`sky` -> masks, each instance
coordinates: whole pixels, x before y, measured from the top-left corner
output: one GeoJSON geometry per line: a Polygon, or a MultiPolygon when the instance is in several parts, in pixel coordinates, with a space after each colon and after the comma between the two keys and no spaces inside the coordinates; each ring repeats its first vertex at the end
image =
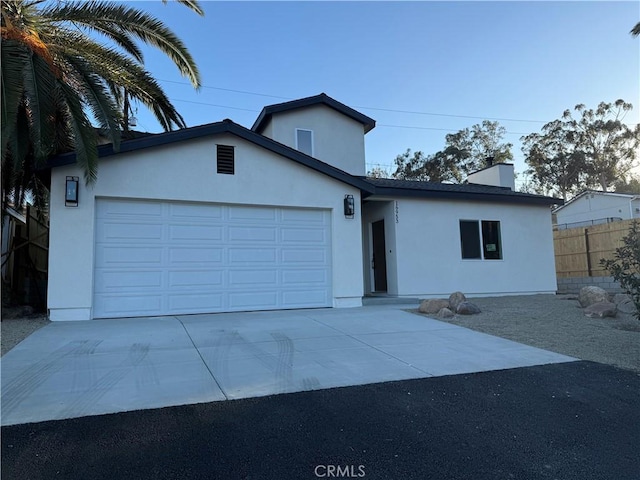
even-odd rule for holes
{"type": "MultiPolygon", "coordinates": [[[[322,92],[376,120],[378,126],[364,137],[368,170],[378,166],[392,170],[394,158],[408,149],[432,154],[444,147],[445,135],[487,120],[496,120],[508,130],[503,140],[512,143],[518,184],[524,181],[525,164],[519,137],[539,131],[545,123],[561,117],[563,111],[583,103],[589,108],[621,98],[635,106],[623,121],[630,125],[640,123],[640,39],[628,33],[640,19],[640,2],[586,1],[560,2],[456,2],[243,2],[202,1],[206,16],[202,17],[174,2],[142,1],[127,2],[160,18],[184,41],[199,67],[203,86],[196,92],[170,61],[157,51],[145,48],[145,67],[157,78],[189,127],[229,118],[249,129],[264,106],[314,95],[322,92]]],[[[151,114],[140,105],[137,110],[138,130],[157,132],[162,130],[151,114]]]]}

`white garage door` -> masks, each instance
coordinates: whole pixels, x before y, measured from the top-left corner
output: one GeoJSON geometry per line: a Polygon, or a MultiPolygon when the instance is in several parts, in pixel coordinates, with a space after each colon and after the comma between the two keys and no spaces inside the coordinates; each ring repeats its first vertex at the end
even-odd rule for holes
{"type": "Polygon", "coordinates": [[[325,210],[297,209],[129,200],[99,199],[97,205],[93,317],[99,318],[318,307],[331,306],[330,213],[325,210]]]}

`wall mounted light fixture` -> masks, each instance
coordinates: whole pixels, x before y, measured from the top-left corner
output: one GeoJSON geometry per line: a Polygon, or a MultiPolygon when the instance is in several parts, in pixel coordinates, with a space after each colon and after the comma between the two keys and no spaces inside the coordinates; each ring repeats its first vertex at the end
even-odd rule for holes
{"type": "Polygon", "coordinates": [[[353,218],[355,213],[355,203],[353,195],[346,194],[344,198],[344,214],[346,218],[353,218]]]}
{"type": "Polygon", "coordinates": [[[77,207],[78,203],[79,177],[66,176],[65,201],[65,206],[77,207]]]}

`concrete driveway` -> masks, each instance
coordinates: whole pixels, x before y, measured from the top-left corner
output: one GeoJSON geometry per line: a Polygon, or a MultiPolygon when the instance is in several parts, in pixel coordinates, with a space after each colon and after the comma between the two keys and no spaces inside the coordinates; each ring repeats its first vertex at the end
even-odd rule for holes
{"type": "Polygon", "coordinates": [[[55,322],[34,333],[2,358],[2,425],[8,425],[162,407],[373,383],[494,370],[574,361],[569,357],[405,312],[401,304],[344,309],[322,309],[201,315],[78,322],[55,322]]]}

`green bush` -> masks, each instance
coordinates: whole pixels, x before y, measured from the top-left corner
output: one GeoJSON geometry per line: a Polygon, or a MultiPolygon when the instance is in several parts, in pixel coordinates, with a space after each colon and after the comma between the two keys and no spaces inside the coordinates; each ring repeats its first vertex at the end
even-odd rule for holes
{"type": "Polygon", "coordinates": [[[623,245],[615,250],[614,259],[601,259],[600,263],[620,285],[624,291],[630,295],[635,305],[636,309],[635,315],[640,321],[640,227],[637,221],[633,221],[629,229],[629,234],[622,239],[623,245]]]}

